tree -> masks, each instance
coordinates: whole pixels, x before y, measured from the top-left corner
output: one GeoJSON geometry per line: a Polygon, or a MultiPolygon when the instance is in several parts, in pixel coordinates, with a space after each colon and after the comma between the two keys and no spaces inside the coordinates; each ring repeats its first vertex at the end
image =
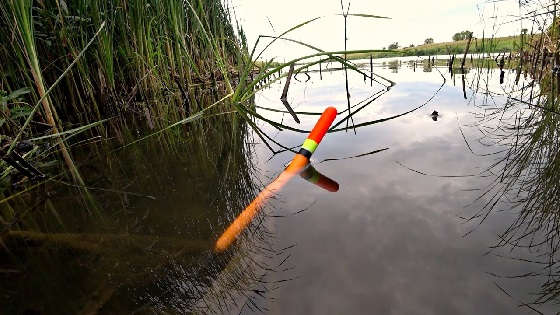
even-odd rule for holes
{"type": "Polygon", "coordinates": [[[412,48],[416,46],[414,44],[410,44],[409,47],[410,48],[412,48]]]}
{"type": "Polygon", "coordinates": [[[462,36],[462,34],[460,33],[455,33],[452,38],[454,42],[455,41],[459,41],[463,39],[462,36]]]}
{"type": "Polygon", "coordinates": [[[432,44],[434,43],[434,39],[432,38],[427,38],[426,40],[425,38],[424,44],[432,44]]]}
{"type": "Polygon", "coordinates": [[[398,49],[399,47],[399,46],[398,42],[395,42],[391,44],[388,47],[389,51],[390,50],[398,49]]]}
{"type": "Polygon", "coordinates": [[[452,38],[454,42],[455,41],[458,41],[467,39],[472,36],[473,33],[470,31],[466,30],[466,31],[459,32],[454,34],[452,38]]]}

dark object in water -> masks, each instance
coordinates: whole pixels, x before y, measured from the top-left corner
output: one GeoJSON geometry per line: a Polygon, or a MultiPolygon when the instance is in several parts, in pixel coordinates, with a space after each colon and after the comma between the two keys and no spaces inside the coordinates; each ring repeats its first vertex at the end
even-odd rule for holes
{"type": "Polygon", "coordinates": [[[18,143],[12,151],[8,154],[6,154],[11,143],[11,139],[5,137],[0,140],[0,155],[2,159],[8,164],[16,169],[22,174],[32,179],[39,178],[45,178],[45,175],[38,170],[21,156],[19,155],[29,151],[34,147],[31,143],[24,141],[18,143]]]}
{"type": "Polygon", "coordinates": [[[437,121],[438,117],[439,117],[439,113],[435,110],[430,114],[432,115],[430,115],[433,121],[437,121]]]}

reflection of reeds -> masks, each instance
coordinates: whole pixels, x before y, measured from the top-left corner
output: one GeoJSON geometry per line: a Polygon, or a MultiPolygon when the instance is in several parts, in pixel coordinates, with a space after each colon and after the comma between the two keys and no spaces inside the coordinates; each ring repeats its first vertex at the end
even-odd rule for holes
{"type": "MultiPolygon", "coordinates": [[[[540,253],[533,258],[523,258],[524,261],[535,263],[544,268],[541,273],[530,275],[544,278],[540,291],[532,303],[537,304],[557,301],[560,293],[560,266],[557,260],[557,251],[560,247],[559,233],[560,229],[560,140],[560,118],[555,97],[545,91],[541,91],[544,95],[522,100],[524,90],[507,91],[508,100],[502,107],[487,111],[479,124],[479,129],[485,137],[478,140],[482,143],[493,143],[502,149],[494,153],[499,157],[480,174],[486,177],[491,175],[494,179],[477,199],[483,205],[470,219],[483,221],[495,211],[507,209],[514,213],[514,219],[500,235],[495,248],[507,248],[540,253]],[[522,109],[528,105],[529,109],[522,109]]],[[[488,95],[493,95],[490,91],[476,91],[488,95]]],[[[510,83],[515,85],[516,77],[510,83]]]]}
{"type": "Polygon", "coordinates": [[[514,194],[515,205],[520,211],[516,219],[511,225],[500,237],[501,239],[497,246],[519,246],[531,248],[546,248],[546,270],[543,274],[548,274],[548,279],[543,283],[541,294],[535,303],[544,303],[558,298],[560,279],[558,275],[560,268],[557,258],[557,251],[560,245],[558,234],[560,230],[560,180],[560,147],[559,142],[560,116],[554,113],[538,110],[524,120],[518,119],[516,139],[509,151],[500,175],[500,180],[503,184],[503,193],[509,195],[514,194]]]}
{"type": "MultiPolygon", "coordinates": [[[[0,253],[4,266],[20,271],[26,263],[31,267],[9,278],[20,287],[7,299],[15,313],[26,306],[16,302],[18,294],[33,284],[29,281],[48,281],[59,293],[76,300],[58,312],[75,313],[87,304],[117,310],[120,300],[134,301],[142,296],[135,288],[152,287],[159,276],[163,275],[175,265],[202,269],[215,262],[208,261],[192,264],[206,251],[210,251],[218,233],[255,194],[256,186],[253,181],[250,149],[247,143],[247,127],[245,123],[232,121],[227,115],[211,116],[221,112],[215,109],[206,120],[193,123],[190,128],[172,129],[158,139],[153,137],[143,143],[114,152],[111,159],[95,157],[83,166],[83,174],[105,189],[90,191],[103,206],[98,217],[84,216],[81,212],[79,197],[71,198],[73,187],[44,186],[50,197],[22,195],[0,205],[0,220],[3,232],[0,253]],[[71,287],[60,287],[67,282],[59,269],[74,268],[75,264],[83,266],[74,275],[71,287]],[[88,297],[92,287],[111,294],[102,302],[93,295],[88,297]],[[41,269],[35,264],[45,260],[65,260],[64,264],[54,265],[47,264],[41,269]],[[125,191],[148,192],[155,196],[148,199],[136,193],[129,194],[125,191]],[[174,205],[166,201],[167,198],[192,201],[174,205]],[[42,280],[41,270],[50,276],[42,280]],[[132,297],[125,292],[136,292],[132,297]],[[222,134],[229,134],[230,138],[224,138],[222,134]],[[65,257],[68,252],[73,253],[71,257],[65,257]]],[[[55,313],[49,300],[56,304],[61,299],[53,292],[41,292],[34,290],[25,303],[43,303],[46,313],[55,313]]],[[[212,102],[211,93],[198,101],[212,102]]],[[[10,285],[3,281],[3,289],[10,285]]],[[[97,148],[106,152],[110,148],[97,148]]],[[[131,309],[121,310],[127,314],[131,309]]]]}

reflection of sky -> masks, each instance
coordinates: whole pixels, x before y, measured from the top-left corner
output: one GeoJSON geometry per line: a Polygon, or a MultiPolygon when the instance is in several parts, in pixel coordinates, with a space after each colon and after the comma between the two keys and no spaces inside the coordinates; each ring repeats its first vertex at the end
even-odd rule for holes
{"type": "MultiPolygon", "coordinates": [[[[534,292],[539,284],[533,278],[509,281],[491,276],[485,272],[517,275],[533,270],[531,266],[484,254],[511,220],[511,215],[506,212],[492,216],[467,237],[462,236],[476,226],[465,223],[457,217],[472,215],[478,206],[468,206],[481,192],[464,190],[483,187],[490,180],[478,177],[452,178],[422,176],[397,165],[396,161],[431,174],[452,175],[475,174],[491,162],[491,157],[483,158],[470,154],[457,127],[462,124],[467,140],[478,136],[475,129],[464,126],[474,121],[472,112],[477,110],[464,100],[459,76],[455,88],[449,78],[443,90],[428,105],[409,115],[390,121],[352,131],[327,135],[313,159],[318,160],[351,156],[387,147],[388,151],[360,158],[328,162],[316,165],[316,169],[340,183],[340,192],[329,193],[300,180],[294,180],[274,203],[277,214],[287,214],[314,204],[302,214],[278,220],[276,225],[279,247],[295,244],[288,264],[295,267],[292,274],[299,279],[287,283],[268,295],[276,299],[266,305],[274,314],[310,313],[317,314],[508,314],[528,312],[517,307],[519,303],[498,290],[493,282],[498,282],[518,299],[529,300],[528,292],[534,292]],[[437,122],[432,121],[428,114],[437,109],[441,116],[437,122]]],[[[376,69],[399,84],[356,116],[354,121],[359,122],[390,116],[407,110],[424,103],[441,86],[442,78],[435,69],[431,74],[401,68],[398,74],[391,74],[389,69],[376,69]]],[[[312,84],[308,87],[294,81],[288,97],[297,110],[321,111],[326,105],[336,105],[339,111],[346,107],[343,73],[324,73],[324,81],[319,81],[318,74],[312,74],[312,84]]],[[[257,97],[257,105],[282,109],[279,97],[283,86],[279,85],[257,97]]],[[[369,80],[365,83],[356,75],[352,85],[353,103],[370,93],[369,80]]],[[[276,139],[292,146],[300,143],[306,135],[289,132],[279,132],[276,139]]],[[[276,173],[292,155],[285,152],[261,167],[276,173]]],[[[484,153],[496,150],[472,143],[473,150],[484,153]]],[[[281,115],[260,110],[262,114],[280,121],[281,115]]],[[[302,120],[304,128],[309,128],[317,116],[302,120]]],[[[285,114],[283,122],[291,122],[292,118],[285,114]]],[[[271,155],[262,149],[262,155],[267,158],[271,155]]]]}

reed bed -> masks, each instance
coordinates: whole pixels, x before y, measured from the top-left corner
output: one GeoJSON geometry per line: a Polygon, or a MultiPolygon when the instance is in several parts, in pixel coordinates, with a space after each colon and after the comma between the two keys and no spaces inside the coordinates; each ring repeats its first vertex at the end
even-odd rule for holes
{"type": "MultiPolygon", "coordinates": [[[[49,128],[89,124],[123,112],[140,114],[154,126],[163,125],[166,120],[175,120],[199,109],[196,103],[183,104],[181,89],[188,90],[190,86],[220,80],[215,52],[219,54],[221,60],[228,65],[228,71],[233,71],[242,53],[246,52],[242,30],[234,30],[227,11],[222,6],[220,1],[198,1],[191,5],[179,0],[161,2],[146,0],[120,1],[79,1],[68,4],[64,1],[48,1],[36,3],[29,0],[9,0],[0,4],[2,14],[0,34],[5,40],[0,51],[0,58],[5,61],[1,65],[0,89],[9,93],[24,88],[31,89],[21,106],[28,107],[42,97],[40,90],[46,91],[49,84],[56,81],[91,39],[95,37],[95,44],[86,51],[58,85],[42,102],[48,102],[32,121],[32,127],[25,134],[40,132],[37,125],[47,123],[49,128]],[[210,44],[206,38],[209,31],[215,40],[210,44]],[[56,119],[57,127],[50,120],[50,116],[56,119]]],[[[21,127],[21,122],[8,116],[2,130],[6,134],[12,134],[21,127]]]]}
{"type": "MultiPolygon", "coordinates": [[[[238,116],[252,127],[263,141],[267,142],[252,119],[261,119],[250,103],[255,93],[284,77],[281,70],[297,63],[296,73],[320,62],[335,60],[355,71],[356,67],[339,56],[349,53],[372,52],[376,50],[326,52],[301,42],[297,43],[313,49],[315,53],[282,63],[271,60],[260,61],[263,52],[278,40],[288,40],[283,36],[320,18],[315,18],[303,22],[272,38],[260,48],[266,36],[260,37],[250,53],[241,27],[232,22],[229,10],[219,1],[185,0],[162,1],[146,0],[79,1],[69,4],[63,1],[10,0],[0,3],[0,37],[8,39],[0,48],[0,58],[7,61],[0,65],[0,91],[3,98],[1,132],[12,140],[7,152],[12,152],[20,141],[29,140],[39,143],[47,141],[56,141],[56,151],[60,152],[76,184],[84,185],[69,148],[75,143],[98,136],[108,138],[121,135],[131,128],[156,130],[150,136],[158,136],[172,128],[190,123],[205,116],[208,104],[200,104],[197,95],[207,88],[221,98],[213,106],[236,110],[238,116]]],[[[42,162],[36,155],[27,157],[35,163],[42,162]]]]}
{"type": "MultiPolygon", "coordinates": [[[[155,136],[164,147],[170,148],[183,137],[196,134],[196,122],[216,115],[229,114],[231,125],[240,128],[245,123],[274,152],[290,150],[262,132],[256,123],[257,119],[276,128],[304,132],[270,120],[257,113],[252,101],[257,92],[284,78],[283,69],[293,67],[296,73],[322,62],[337,61],[349,70],[366,74],[341,56],[350,53],[368,53],[376,50],[326,52],[316,47],[285,37],[291,32],[321,19],[313,18],[296,25],[277,36],[261,36],[249,52],[242,28],[233,26],[230,13],[219,1],[181,0],[161,2],[149,0],[77,1],[70,5],[64,1],[34,2],[30,0],[11,0],[0,3],[0,36],[9,40],[0,46],[0,58],[8,61],[0,65],[0,82],[2,113],[0,128],[8,145],[2,147],[3,158],[14,152],[46,174],[46,177],[22,177],[16,169],[2,161],[0,203],[6,210],[2,212],[2,231],[10,231],[29,212],[20,212],[16,217],[14,208],[31,206],[20,202],[36,192],[45,194],[45,188],[54,182],[64,181],[68,186],[78,190],[88,208],[104,208],[90,195],[92,180],[84,179],[79,169],[93,158],[91,154],[104,158],[116,150],[128,149],[155,136]],[[259,58],[271,45],[282,39],[313,49],[313,53],[283,63],[259,58]],[[30,151],[21,151],[18,146],[29,143],[30,151]],[[203,94],[212,93],[211,103],[203,94]],[[66,166],[60,169],[60,155],[66,166]]],[[[224,132],[224,140],[235,146],[243,144],[224,132]]],[[[348,109],[341,123],[352,118],[353,113],[348,109]]],[[[371,14],[358,17],[380,18],[371,14]]]]}

